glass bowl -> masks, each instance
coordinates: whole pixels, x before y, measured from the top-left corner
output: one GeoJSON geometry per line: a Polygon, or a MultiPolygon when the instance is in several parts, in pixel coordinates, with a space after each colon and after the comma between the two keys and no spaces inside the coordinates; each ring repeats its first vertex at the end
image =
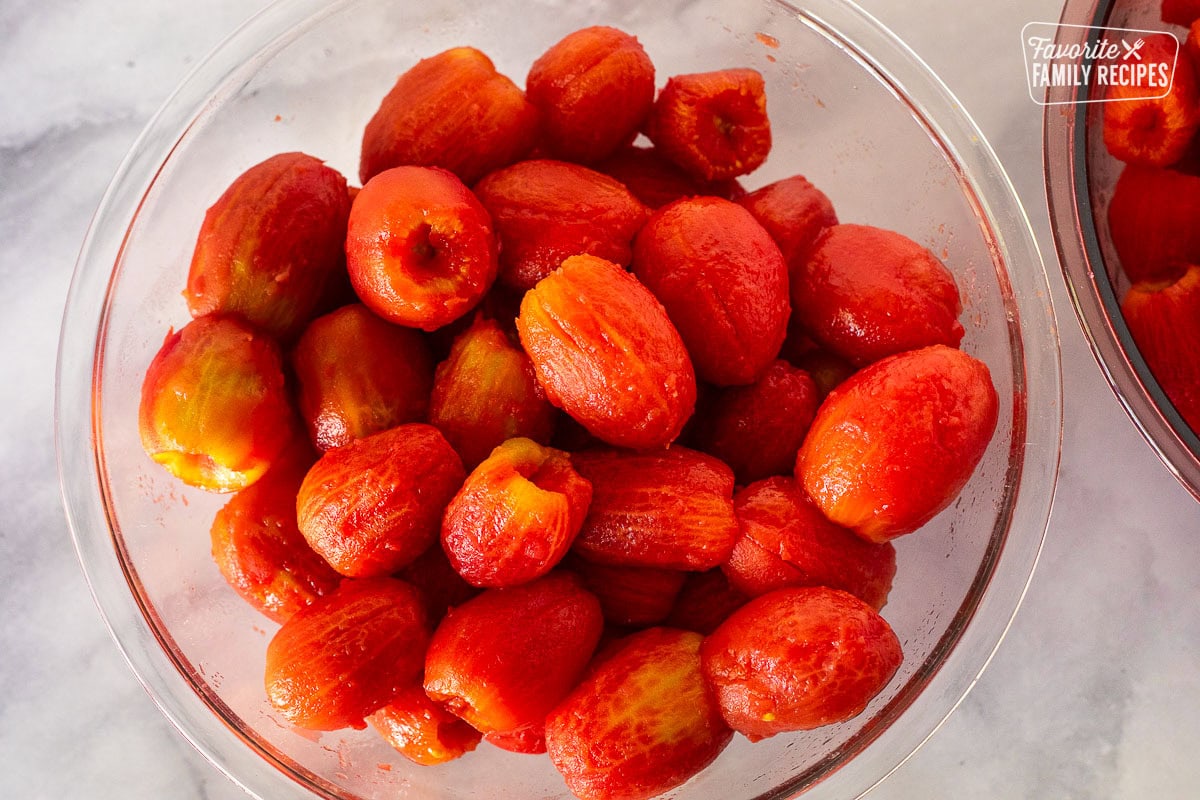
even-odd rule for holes
{"type": "Polygon", "coordinates": [[[258,798],[559,798],[569,794],[547,759],[516,756],[487,746],[441,768],[410,765],[370,730],[314,734],[295,731],[272,713],[263,694],[264,651],[275,628],[224,585],[210,557],[208,527],[226,498],[183,487],[145,457],[139,443],[136,414],[142,376],[168,329],[189,319],[180,294],[203,212],[239,172],[277,151],[304,150],[355,176],[362,128],[397,75],[418,59],[462,43],[480,47],[519,82],[538,53],[573,29],[603,22],[637,34],[656,63],[660,84],[668,75],[733,66],[753,66],[765,75],[776,144],[766,165],[744,181],[749,189],[800,172],[830,195],[843,221],[867,222],[906,233],[938,253],[955,273],[964,297],[964,348],[989,364],[1001,401],[999,430],[960,499],[921,531],[897,542],[899,575],[884,614],[902,641],[906,660],[897,675],[861,716],[842,724],[752,744],[740,737],[702,774],[670,795],[677,798],[856,797],[878,783],[927,739],[976,681],[1001,639],[1029,582],[1044,535],[1057,474],[1061,432],[1059,350],[1044,269],[1027,218],[994,155],[953,96],[907,48],[857,7],[839,0],[814,0],[801,10],[776,0],[609,0],[585,3],[509,0],[478,4],[440,0],[299,0],[272,5],[237,31],[184,82],[139,138],[107,192],[83,246],[69,298],[60,349],[56,430],[65,503],[78,551],[93,593],[121,650],[162,711],[206,757],[258,798]]]}
{"type": "MultiPolygon", "coordinates": [[[[1130,284],[1121,267],[1107,225],[1108,205],[1123,165],[1106,150],[1101,134],[1104,103],[1094,102],[1093,88],[1085,85],[1077,88],[1053,87],[1044,114],[1044,150],[1046,183],[1054,238],[1072,302],[1093,352],[1112,389],[1139,430],[1169,470],[1196,498],[1200,500],[1200,440],[1172,405],[1139,352],[1119,306],[1130,284]]],[[[1071,0],[1065,5],[1056,42],[1063,45],[1085,44],[1092,26],[1183,32],[1160,21],[1160,2],[1137,0],[1071,0]]]]}

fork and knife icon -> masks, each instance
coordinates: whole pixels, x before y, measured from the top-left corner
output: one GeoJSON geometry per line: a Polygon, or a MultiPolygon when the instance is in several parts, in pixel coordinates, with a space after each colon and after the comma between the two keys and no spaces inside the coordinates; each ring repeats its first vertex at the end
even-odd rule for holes
{"type": "Polygon", "coordinates": [[[1145,43],[1144,39],[1140,38],[1131,45],[1127,40],[1120,40],[1125,52],[1121,55],[1123,60],[1127,61],[1131,59],[1142,61],[1142,56],[1139,52],[1145,43]]]}

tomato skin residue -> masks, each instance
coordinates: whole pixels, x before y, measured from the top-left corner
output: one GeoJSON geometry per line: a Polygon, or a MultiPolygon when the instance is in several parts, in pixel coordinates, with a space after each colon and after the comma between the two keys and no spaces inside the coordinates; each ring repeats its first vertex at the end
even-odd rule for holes
{"type": "Polygon", "coordinates": [[[779,40],[775,37],[762,32],[759,32],[755,34],[757,40],[762,44],[773,49],[777,49],[780,45],[779,40]]]}

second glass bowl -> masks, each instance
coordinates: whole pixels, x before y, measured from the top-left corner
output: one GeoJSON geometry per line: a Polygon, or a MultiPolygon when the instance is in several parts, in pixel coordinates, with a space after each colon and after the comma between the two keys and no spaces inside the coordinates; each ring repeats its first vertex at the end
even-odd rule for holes
{"type": "MultiPolygon", "coordinates": [[[[1108,205],[1123,165],[1106,150],[1101,133],[1104,103],[1098,101],[1094,87],[1054,87],[1044,114],[1044,145],[1046,180],[1053,233],[1072,302],[1095,357],[1121,404],[1168,469],[1193,496],[1200,500],[1200,440],[1171,403],[1140,352],[1121,311],[1121,301],[1130,285],[1122,270],[1108,228],[1108,205]]],[[[1097,27],[1171,31],[1160,19],[1160,3],[1134,0],[1069,0],[1064,9],[1056,43],[1065,47],[1085,44],[1098,37],[1097,27]]]]}

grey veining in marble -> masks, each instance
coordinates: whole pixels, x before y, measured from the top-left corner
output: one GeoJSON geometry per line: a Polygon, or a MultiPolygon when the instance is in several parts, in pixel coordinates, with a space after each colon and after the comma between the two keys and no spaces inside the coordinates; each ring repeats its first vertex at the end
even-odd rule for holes
{"type": "MultiPolygon", "coordinates": [[[[1030,798],[1183,798],[1197,796],[1200,768],[1200,507],[1175,483],[1128,421],[1097,369],[1069,306],[1051,244],[1041,184],[1040,111],[1027,97],[1018,36],[1022,24],[1058,18],[1058,4],[1050,0],[971,4],[939,0],[865,2],[943,76],[996,148],[1029,210],[1047,259],[1062,337],[1065,399],[1064,449],[1058,495],[1042,560],[1021,612],[996,658],[967,700],[932,740],[870,797],[1011,800],[1030,798]]],[[[75,557],[60,506],[53,452],[52,417],[54,359],[62,307],[75,255],[103,189],[142,125],[191,66],[261,2],[206,0],[185,4],[156,0],[117,4],[88,0],[2,0],[0,11],[0,324],[4,369],[0,396],[0,798],[190,799],[244,798],[243,793],[203,759],[164,720],[123,662],[96,612],[75,557]]]]}

